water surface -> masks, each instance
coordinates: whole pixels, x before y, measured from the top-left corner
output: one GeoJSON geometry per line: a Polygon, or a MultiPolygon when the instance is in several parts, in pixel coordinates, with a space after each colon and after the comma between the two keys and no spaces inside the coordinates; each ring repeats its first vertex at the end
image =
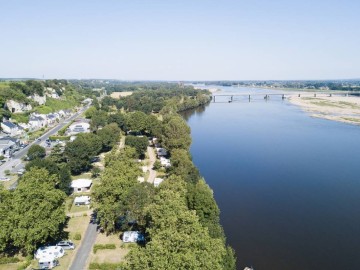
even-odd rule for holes
{"type": "MultiPolygon", "coordinates": [[[[315,269],[319,270],[340,269],[360,269],[360,176],[360,149],[359,145],[360,127],[310,117],[299,108],[277,98],[266,101],[261,97],[249,102],[244,98],[241,102],[226,103],[212,103],[204,109],[194,113],[188,118],[193,140],[191,151],[195,164],[214,191],[216,200],[221,210],[221,219],[229,244],[236,250],[239,270],[251,265],[257,270],[294,270],[315,269]]],[[[245,93],[254,92],[259,93],[265,90],[223,87],[223,91],[245,93]]]]}

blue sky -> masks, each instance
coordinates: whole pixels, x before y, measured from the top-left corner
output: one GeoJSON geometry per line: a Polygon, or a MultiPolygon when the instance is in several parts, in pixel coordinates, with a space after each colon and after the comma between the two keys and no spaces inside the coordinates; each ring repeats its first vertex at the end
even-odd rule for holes
{"type": "Polygon", "coordinates": [[[74,78],[110,78],[126,80],[217,80],[324,79],[360,78],[360,1],[350,0],[337,1],[327,0],[294,0],[290,1],[276,0],[240,0],[236,1],[188,0],[175,1],[167,0],[85,0],[62,0],[40,1],[0,0],[0,35],[0,77],[74,78]]]}

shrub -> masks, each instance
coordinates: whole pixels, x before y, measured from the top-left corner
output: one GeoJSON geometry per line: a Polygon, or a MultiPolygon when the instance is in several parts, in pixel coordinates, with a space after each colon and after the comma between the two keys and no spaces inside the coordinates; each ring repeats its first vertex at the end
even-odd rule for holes
{"type": "Polygon", "coordinates": [[[120,270],[125,269],[122,263],[115,264],[109,263],[90,263],[89,269],[92,270],[120,270]]]}
{"type": "Polygon", "coordinates": [[[5,170],[4,172],[6,176],[7,174],[7,176],[11,174],[10,170],[5,170]]]}
{"type": "Polygon", "coordinates": [[[93,253],[96,254],[97,250],[106,249],[116,249],[116,245],[114,244],[104,244],[106,245],[101,244],[97,244],[95,245],[94,245],[93,249],[93,253]]]}
{"type": "Polygon", "coordinates": [[[81,234],[79,233],[75,233],[74,238],[74,240],[81,240],[81,234]]]}
{"type": "Polygon", "coordinates": [[[0,260],[0,264],[16,263],[20,261],[19,258],[15,257],[1,257],[0,260]]]}

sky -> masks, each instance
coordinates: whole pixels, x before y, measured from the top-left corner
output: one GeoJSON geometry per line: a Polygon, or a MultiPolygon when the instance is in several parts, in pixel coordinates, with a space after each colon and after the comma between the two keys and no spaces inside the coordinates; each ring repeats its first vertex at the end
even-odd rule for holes
{"type": "Polygon", "coordinates": [[[220,0],[81,0],[30,0],[0,0],[0,78],[40,78],[51,79],[55,78],[76,79],[95,78],[129,80],[287,80],[313,79],[341,79],[360,78],[360,0],[330,0],[220,0]]]}

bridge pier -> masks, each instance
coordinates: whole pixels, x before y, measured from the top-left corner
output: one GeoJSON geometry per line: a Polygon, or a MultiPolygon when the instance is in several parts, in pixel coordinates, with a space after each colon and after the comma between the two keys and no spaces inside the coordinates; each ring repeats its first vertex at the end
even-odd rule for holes
{"type": "Polygon", "coordinates": [[[314,97],[316,97],[316,93],[315,92],[314,97]]]}
{"type": "Polygon", "coordinates": [[[285,95],[283,93],[282,98],[283,101],[285,99],[285,95]]]}
{"type": "Polygon", "coordinates": [[[251,95],[249,95],[248,97],[249,103],[251,99],[251,95]]]}
{"type": "Polygon", "coordinates": [[[300,93],[299,95],[298,93],[298,97],[301,97],[300,93]]]}

